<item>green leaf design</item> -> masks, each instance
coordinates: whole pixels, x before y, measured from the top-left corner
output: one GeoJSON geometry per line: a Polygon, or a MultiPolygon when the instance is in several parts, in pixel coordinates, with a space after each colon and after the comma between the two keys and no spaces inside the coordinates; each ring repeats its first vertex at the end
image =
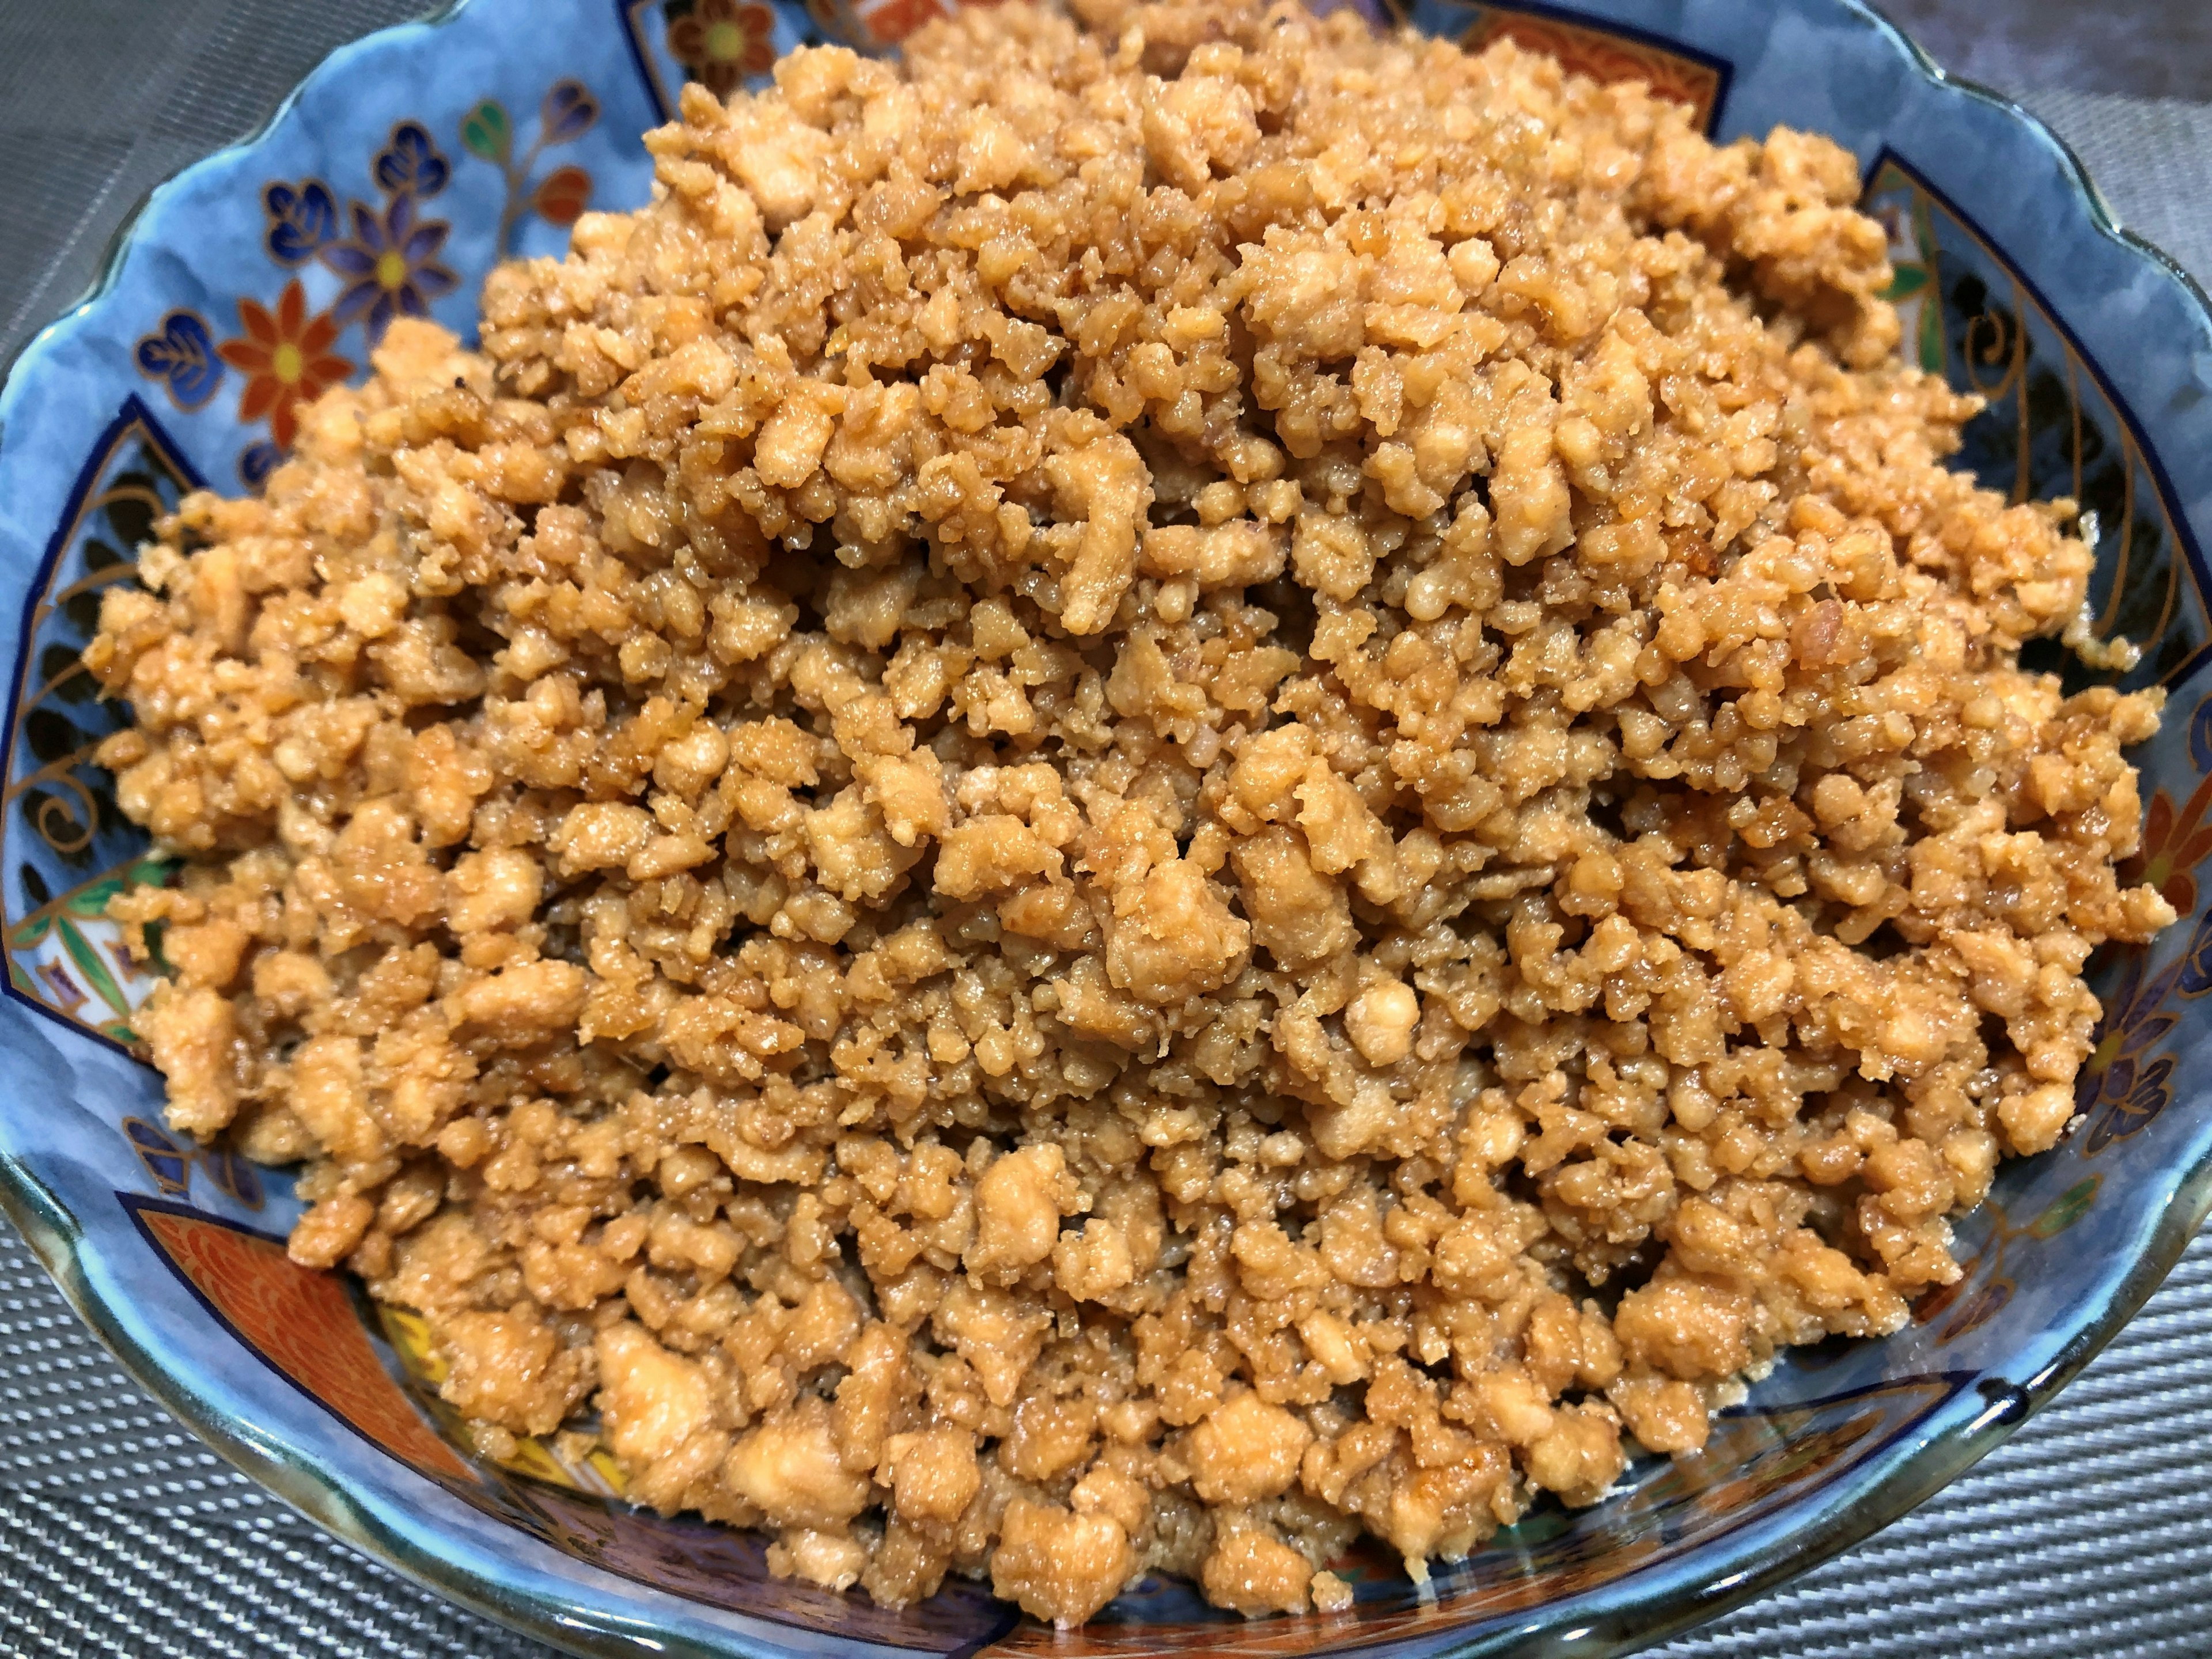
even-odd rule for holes
{"type": "Polygon", "coordinates": [[[62,906],[71,915],[88,919],[103,917],[112,899],[124,890],[130,879],[124,872],[117,872],[72,892],[63,900],[62,906]]]}
{"type": "Polygon", "coordinates": [[[58,929],[66,952],[91,984],[94,989],[118,1015],[128,1016],[131,1010],[117,981],[92,945],[65,915],[58,919],[58,929]]]}
{"type": "Polygon", "coordinates": [[[1939,297],[1932,292],[1922,306],[1918,331],[1918,354],[1921,367],[1929,374],[1942,374],[1946,368],[1939,297]]]}
{"type": "Polygon", "coordinates": [[[140,885],[167,885],[180,866],[173,859],[160,855],[142,857],[121,872],[121,883],[124,887],[140,885]]]}
{"type": "Polygon", "coordinates": [[[1929,274],[1924,266],[1915,264],[1904,264],[1894,266],[1893,281],[1881,297],[1893,302],[1904,300],[1919,292],[1928,285],[1929,274]]]}
{"type": "Polygon", "coordinates": [[[2101,1176],[2091,1176],[2069,1188],[2043,1212],[2027,1230],[2037,1238],[2049,1241],[2080,1220],[2090,1210],[2101,1183],[2101,1176]]]}
{"type": "Polygon", "coordinates": [[[472,155],[503,166],[511,151],[512,125],[505,109],[496,100],[487,100],[477,106],[461,123],[461,136],[464,145],[472,155]]]}

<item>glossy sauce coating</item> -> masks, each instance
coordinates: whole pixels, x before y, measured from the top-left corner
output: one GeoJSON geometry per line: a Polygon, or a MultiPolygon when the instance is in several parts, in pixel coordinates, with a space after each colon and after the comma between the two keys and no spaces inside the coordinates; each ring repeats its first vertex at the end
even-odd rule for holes
{"type": "Polygon", "coordinates": [[[88,661],[137,722],[104,745],[125,811],[188,860],[179,884],[120,900],[175,970],[142,1018],[178,1127],[306,1168],[294,1252],[425,1316],[486,1446],[595,1419],[639,1502],[773,1530],[775,1568],[900,1604],[975,1573],[1041,1618],[1079,1623],[1144,1570],[1177,1570],[1247,1613],[1346,1604],[1324,1563],[1366,1528],[1424,1574],[1543,1500],[1595,1501],[1640,1446],[1674,1453],[1784,1345],[1896,1330],[1924,1290],[1955,1279],[1948,1219],[1982,1200],[1998,1160],[2057,1140],[2099,1010],[2079,971],[2100,941],[2148,938],[2172,912],[2112,875],[2139,833],[2130,744],[2155,729],[2157,695],[2062,694],[2017,652],[2080,614],[2091,563],[2064,504],[2010,504],[1942,465],[1974,404],[1897,361],[1884,248],[1844,150],[1791,131],[1716,149],[1674,106],[1499,46],[1480,55],[1282,7],[1097,3],[1080,22],[1013,5],[932,26],[895,64],[807,50],[728,106],[688,87],[646,210],[580,220],[570,258],[508,264],[487,283],[480,351],[403,319],[364,387],[328,394],[258,499],[189,499],[106,608],[88,661]]]}

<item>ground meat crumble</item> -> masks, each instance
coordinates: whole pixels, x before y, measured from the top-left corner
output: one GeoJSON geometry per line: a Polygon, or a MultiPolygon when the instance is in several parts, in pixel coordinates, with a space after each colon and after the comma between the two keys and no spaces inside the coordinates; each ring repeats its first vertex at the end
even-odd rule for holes
{"type": "Polygon", "coordinates": [[[772,1530],[774,1570],[902,1605],[961,1572],[1065,1625],[1159,1569],[1249,1614],[1346,1604],[1325,1564],[1364,1528],[1425,1575],[1540,1500],[1595,1501],[1631,1455],[1699,1447],[1714,1406],[1786,1345],[1896,1330],[1918,1294],[1957,1278],[1948,1220],[2065,1129],[2098,1006],[2080,971],[2099,942],[2148,939],[2172,912],[2112,872],[2138,839],[2137,781],[2120,751],[2154,729],[2158,694],[2063,693],[2018,650],[2077,617],[2092,562],[2063,504],[2011,504],[1942,465],[1975,404],[1898,361],[1884,246],[1846,151],[1790,131],[1716,148],[1674,106],[1501,45],[1480,54],[1284,7],[1086,0],[1080,21],[1012,5],[933,25],[896,64],[809,49],[726,106],[696,85],[649,144],[659,183],[647,209],[581,219],[569,258],[507,264],[485,287],[480,351],[419,320],[392,325],[366,386],[325,396],[258,499],[189,498],[106,608],[86,660],[137,721],[103,745],[125,811],[186,863],[115,907],[173,969],[141,1023],[178,1127],[305,1170],[292,1252],[423,1316],[450,1367],[445,1395],[492,1437],[595,1423],[639,1503],[772,1530]]]}

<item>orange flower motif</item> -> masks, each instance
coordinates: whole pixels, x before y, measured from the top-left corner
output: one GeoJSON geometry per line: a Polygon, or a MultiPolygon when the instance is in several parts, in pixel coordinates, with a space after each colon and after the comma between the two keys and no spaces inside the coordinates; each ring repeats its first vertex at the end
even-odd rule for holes
{"type": "Polygon", "coordinates": [[[720,97],[726,97],[749,77],[767,72],[774,64],[773,15],[768,6],[748,0],[698,0],[692,12],[672,22],[667,37],[670,52],[692,76],[720,97]]]}
{"type": "Polygon", "coordinates": [[[241,297],[238,307],[244,334],[224,342],[217,349],[222,359],[249,377],[240,403],[240,420],[248,423],[267,417],[276,445],[289,449],[296,434],[296,409],[350,375],[355,364],[328,352],[341,327],[326,314],[307,319],[302,285],[296,279],[287,284],[274,314],[254,300],[241,297]]]}
{"type": "Polygon", "coordinates": [[[2212,776],[2199,783],[2179,813],[2164,789],[2155,791],[2146,813],[2140,852],[2121,866],[2120,876],[2124,884],[2153,884],[2185,918],[2194,912],[2197,893],[2193,868],[2212,853],[2212,826],[2205,823],[2208,808],[2212,808],[2212,776]]]}

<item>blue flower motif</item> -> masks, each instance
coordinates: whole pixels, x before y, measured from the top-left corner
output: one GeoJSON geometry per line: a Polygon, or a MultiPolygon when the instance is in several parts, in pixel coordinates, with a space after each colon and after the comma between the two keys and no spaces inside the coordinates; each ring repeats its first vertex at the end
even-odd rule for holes
{"type": "Polygon", "coordinates": [[[2192,714],[2188,730],[2188,744],[2191,759],[2200,773],[2212,772],[2212,696],[2202,700],[2192,714]]]}
{"type": "Polygon", "coordinates": [[[195,312],[181,309],[170,312],[163,319],[160,331],[139,338],[133,355],[142,374],[165,382],[171,397],[183,410],[196,410],[210,399],[224,376],[224,367],[216,354],[208,325],[195,312]]]}
{"type": "Polygon", "coordinates": [[[160,1127],[133,1115],[122,1120],[119,1127],[161,1193],[172,1197],[184,1197],[189,1190],[192,1155],[160,1127]]]}
{"type": "Polygon", "coordinates": [[[2175,1064],[2170,1054],[2124,1058],[2109,1068],[2097,1095],[2106,1109],[2090,1131],[2085,1147],[2085,1156],[2094,1156],[2113,1141],[2128,1138],[2142,1130],[2171,1103],[2170,1079],[2175,1064]]]}
{"type": "Polygon", "coordinates": [[[414,195],[404,192],[395,196],[381,217],[361,202],[352,204],[353,238],[327,245],[319,251],[322,262],[348,283],[329,314],[341,327],[359,318],[372,346],[380,341],[395,316],[427,316],[430,301],[453,291],[459,284],[458,276],[434,258],[447,239],[449,227],[444,221],[416,220],[414,195]]]}
{"type": "Polygon", "coordinates": [[[140,1117],[123,1118],[118,1127],[161,1194],[179,1199],[189,1196],[194,1164],[199,1163],[215,1185],[248,1209],[259,1210],[265,1200],[265,1191],[256,1168],[239,1153],[226,1147],[179,1141],[161,1127],[140,1117]]]}
{"type": "Polygon", "coordinates": [[[270,183],[263,191],[263,202],[269,218],[264,242],[272,259],[288,270],[305,264],[338,233],[338,210],[331,191],[319,180],[309,179],[295,186],[281,181],[270,183]]]}
{"type": "Polygon", "coordinates": [[[284,459],[286,451],[275,442],[265,440],[251,444],[240,453],[237,467],[241,479],[249,492],[259,489],[270,474],[284,459]]]}
{"type": "Polygon", "coordinates": [[[2178,1016],[2165,1007],[2166,1000],[2195,955],[2172,964],[2145,984],[2141,951],[2136,951],[2118,994],[2109,1001],[2096,1046],[2076,1077],[2076,1110],[2091,1123],[2084,1143],[2084,1156],[2094,1158],[2107,1146],[2140,1132],[2170,1103],[2173,1056],[2151,1051],[2177,1024],[2178,1016]]]}
{"type": "Polygon", "coordinates": [[[213,1183],[249,1209],[259,1210],[264,1201],[264,1189],[254,1164],[236,1152],[222,1146],[210,1146],[203,1150],[202,1164],[213,1183]]]}
{"type": "Polygon", "coordinates": [[[419,200],[434,197],[444,188],[450,176],[449,164],[437,149],[426,130],[419,123],[406,120],[394,128],[389,144],[377,157],[373,173],[379,188],[390,195],[410,194],[419,200]]]}
{"type": "Polygon", "coordinates": [[[2195,998],[2212,990],[2212,908],[2209,910],[2197,921],[2186,952],[2180,964],[2178,984],[2184,997],[2195,998]]]}
{"type": "Polygon", "coordinates": [[[568,143],[582,137],[596,121],[600,112],[596,100],[585,84],[572,78],[556,82],[547,94],[542,106],[540,147],[568,143]]]}

